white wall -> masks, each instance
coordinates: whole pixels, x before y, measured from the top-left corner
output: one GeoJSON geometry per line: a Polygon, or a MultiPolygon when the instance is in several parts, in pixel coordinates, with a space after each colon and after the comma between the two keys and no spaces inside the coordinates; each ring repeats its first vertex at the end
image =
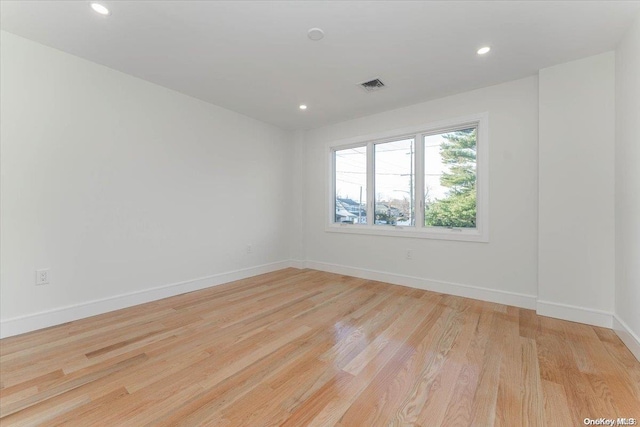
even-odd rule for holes
{"type": "Polygon", "coordinates": [[[616,256],[616,300],[615,309],[617,318],[613,325],[622,332],[621,336],[640,360],[640,15],[626,33],[616,52],[616,135],[615,158],[616,256]]]}
{"type": "Polygon", "coordinates": [[[307,265],[322,269],[369,277],[446,292],[531,307],[535,306],[537,279],[537,194],[538,86],[536,76],[519,80],[313,130],[306,133],[304,171],[306,206],[305,221],[305,245],[307,265]],[[327,192],[329,145],[342,139],[466,116],[484,112],[489,112],[490,243],[464,242],[331,233],[324,231],[328,213],[327,192]],[[413,250],[413,260],[405,260],[405,249],[413,250]]]}
{"type": "Polygon", "coordinates": [[[540,102],[539,119],[539,181],[538,312],[547,315],[611,327],[611,315],[614,305],[614,266],[615,262],[614,241],[614,52],[603,54],[540,70],[539,75],[540,102]]]}
{"type": "Polygon", "coordinates": [[[290,237],[290,257],[293,266],[300,268],[304,267],[303,261],[305,250],[305,242],[304,221],[306,206],[305,182],[304,178],[305,156],[304,131],[299,130],[291,133],[292,147],[292,165],[291,174],[292,190],[290,200],[290,219],[289,223],[290,237]]]}
{"type": "Polygon", "coordinates": [[[289,257],[290,187],[290,135],[277,128],[2,31],[1,36],[1,151],[2,237],[0,304],[3,336],[151,299],[281,267],[289,257]],[[130,298],[109,298],[205,277],[172,289],[135,295],[130,298]],[[44,286],[34,286],[36,268],[51,268],[51,284],[44,286]],[[247,255],[246,244],[253,244],[253,253],[247,255]],[[221,276],[215,275],[237,271],[242,272],[221,276]],[[33,314],[53,311],[37,317],[33,314]]]}

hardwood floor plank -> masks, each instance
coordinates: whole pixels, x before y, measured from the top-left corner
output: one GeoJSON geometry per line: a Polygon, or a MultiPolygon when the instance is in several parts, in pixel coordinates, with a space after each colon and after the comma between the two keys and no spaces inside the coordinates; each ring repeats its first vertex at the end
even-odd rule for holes
{"type": "Polygon", "coordinates": [[[495,426],[510,426],[514,420],[522,419],[523,409],[522,405],[523,401],[523,395],[521,385],[523,382],[522,373],[523,369],[522,364],[522,351],[520,343],[520,329],[518,311],[520,310],[509,306],[508,314],[499,316],[499,317],[504,326],[504,335],[498,338],[503,343],[512,343],[503,347],[502,352],[496,409],[495,426]]]}
{"type": "Polygon", "coordinates": [[[535,340],[525,337],[520,338],[521,364],[521,374],[522,384],[526,385],[522,390],[522,415],[520,423],[522,427],[532,426],[533,427],[544,427],[546,424],[544,413],[544,404],[542,383],[541,381],[535,340]]]}
{"type": "Polygon", "coordinates": [[[47,420],[47,425],[51,427],[63,425],[68,426],[73,424],[86,426],[93,425],[97,425],[102,421],[103,417],[100,412],[109,411],[111,404],[129,394],[124,386],[119,388],[96,399],[92,399],[90,402],[78,407],[67,411],[57,416],[47,420]]]}
{"type": "Polygon", "coordinates": [[[560,426],[567,426],[574,425],[571,413],[568,409],[569,407],[569,403],[566,397],[566,392],[563,385],[551,381],[543,380],[541,380],[544,403],[544,414],[546,424],[551,427],[560,426]]]}
{"type": "Polygon", "coordinates": [[[502,350],[503,344],[502,340],[507,334],[507,326],[504,318],[503,313],[498,312],[494,315],[491,328],[490,328],[488,341],[481,367],[477,385],[471,407],[471,425],[495,425],[495,420],[498,394],[500,379],[500,369],[504,355],[502,350]]]}
{"type": "MultiPolygon", "coordinates": [[[[461,366],[461,370],[456,382],[451,399],[448,403],[444,418],[450,424],[463,426],[470,425],[473,417],[474,399],[479,381],[487,344],[489,341],[490,332],[495,314],[493,310],[480,308],[479,319],[475,324],[469,325],[473,330],[473,335],[461,366]]],[[[483,303],[475,302],[476,305],[482,306],[483,303]]]]}
{"type": "MultiPolygon", "coordinates": [[[[457,300],[462,303],[458,309],[462,316],[458,319],[459,325],[453,326],[461,329],[451,344],[451,348],[445,356],[440,369],[425,403],[420,410],[417,420],[417,424],[424,425],[437,425],[448,424],[446,417],[447,407],[452,398],[456,384],[466,363],[466,355],[475,332],[475,326],[479,318],[479,312],[473,309],[474,304],[468,300],[457,300]]],[[[448,347],[444,346],[441,351],[445,351],[448,347]]]]}
{"type": "Polygon", "coordinates": [[[90,369],[85,372],[80,371],[72,375],[65,376],[59,379],[56,379],[38,388],[38,393],[30,396],[17,402],[3,406],[1,411],[4,416],[8,415],[43,401],[50,399],[86,384],[137,364],[141,363],[147,359],[146,355],[143,353],[127,359],[113,363],[106,363],[98,369],[90,369]]]}
{"type": "MultiPolygon", "coordinates": [[[[331,344],[327,334],[317,331],[314,335],[307,337],[302,337],[253,364],[248,368],[224,381],[217,387],[199,395],[182,405],[180,409],[172,412],[169,416],[154,421],[160,426],[189,425],[200,425],[224,423],[221,419],[222,410],[236,404],[246,409],[246,395],[263,382],[267,382],[271,379],[283,376],[297,383],[297,378],[288,376],[289,364],[308,357],[313,358],[317,350],[326,347],[331,344]]],[[[314,377],[307,371],[305,375],[306,381],[313,381],[314,377]]],[[[297,396],[289,390],[291,398],[295,401],[297,396]]]]}
{"type": "Polygon", "coordinates": [[[76,408],[81,407],[86,404],[90,403],[90,399],[86,396],[78,396],[70,399],[58,400],[46,400],[36,405],[27,407],[19,412],[15,412],[5,415],[3,413],[2,425],[21,426],[25,426],[48,425],[51,419],[61,414],[64,414],[76,408]]]}
{"type": "MultiPolygon", "coordinates": [[[[444,305],[438,304],[424,317],[418,316],[422,321],[416,324],[413,316],[403,318],[402,320],[413,321],[402,328],[402,336],[405,338],[393,337],[385,348],[359,372],[354,381],[350,382],[343,392],[334,397],[312,421],[309,425],[332,425],[338,422],[348,425],[352,424],[349,417],[362,418],[368,416],[365,399],[359,399],[364,390],[369,390],[368,394],[380,389],[395,377],[404,364],[413,356],[419,343],[424,336],[428,334],[431,328],[439,319],[445,309],[444,305]],[[353,404],[358,400],[365,403],[358,405],[353,404]],[[351,415],[347,415],[346,411],[351,411],[351,415]]],[[[294,418],[299,411],[306,412],[302,404],[291,417],[294,418]]]]}
{"type": "Polygon", "coordinates": [[[3,388],[0,392],[0,399],[5,399],[9,396],[26,389],[33,388],[43,383],[62,378],[65,375],[62,369],[59,369],[54,371],[40,376],[14,385],[9,387],[3,388]]]}
{"type": "Polygon", "coordinates": [[[421,410],[425,405],[440,368],[452,346],[460,328],[460,323],[456,321],[459,313],[447,308],[437,319],[424,330],[425,334],[420,337],[413,354],[403,366],[398,366],[397,371],[379,379],[374,379],[347,411],[341,420],[343,424],[354,425],[358,418],[367,425],[374,425],[382,423],[389,418],[402,424],[415,423],[421,410]],[[402,400],[394,401],[394,397],[400,396],[402,400]]]}

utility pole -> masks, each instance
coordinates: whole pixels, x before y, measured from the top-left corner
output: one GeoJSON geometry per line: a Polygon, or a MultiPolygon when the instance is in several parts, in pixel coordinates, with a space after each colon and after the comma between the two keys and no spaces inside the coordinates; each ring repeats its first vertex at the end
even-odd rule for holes
{"type": "Polygon", "coordinates": [[[360,186],[359,206],[358,211],[358,224],[362,223],[361,222],[362,203],[362,186],[360,186]]]}
{"type": "Polygon", "coordinates": [[[413,195],[414,191],[413,187],[413,173],[414,155],[413,157],[414,152],[413,148],[415,141],[410,144],[410,176],[409,174],[410,181],[410,185],[409,216],[409,222],[412,227],[413,225],[413,205],[414,207],[413,195]]]}

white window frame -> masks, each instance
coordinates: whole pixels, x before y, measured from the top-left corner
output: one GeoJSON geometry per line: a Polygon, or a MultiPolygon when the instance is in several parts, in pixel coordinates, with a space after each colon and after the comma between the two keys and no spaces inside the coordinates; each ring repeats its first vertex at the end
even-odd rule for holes
{"type": "Polygon", "coordinates": [[[345,139],[328,144],[328,158],[327,201],[328,211],[326,231],[330,232],[416,238],[480,242],[489,242],[489,142],[488,113],[480,113],[454,119],[345,139]],[[476,229],[436,227],[424,227],[424,192],[416,189],[424,189],[424,136],[462,129],[471,126],[477,127],[476,170],[476,189],[477,193],[476,204],[476,229]],[[415,206],[415,226],[407,226],[375,225],[374,220],[375,190],[374,145],[406,138],[415,138],[415,206]],[[367,146],[367,224],[335,223],[335,151],[367,146]]]}

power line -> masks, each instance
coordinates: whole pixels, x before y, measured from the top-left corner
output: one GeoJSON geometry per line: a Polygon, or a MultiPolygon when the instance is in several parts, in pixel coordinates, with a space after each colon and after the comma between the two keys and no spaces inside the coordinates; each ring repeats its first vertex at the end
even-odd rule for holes
{"type": "Polygon", "coordinates": [[[335,180],[337,181],[336,184],[339,181],[339,182],[343,182],[346,183],[360,186],[364,187],[366,186],[361,183],[358,183],[350,181],[345,180],[343,179],[339,179],[341,180],[335,180]]]}
{"type": "MultiPolygon", "coordinates": [[[[406,176],[409,174],[403,173],[392,173],[376,172],[375,175],[379,175],[398,176],[406,176]]],[[[356,174],[362,175],[366,175],[366,172],[362,172],[344,171],[336,171],[336,173],[356,174]]]]}
{"type": "MultiPolygon", "coordinates": [[[[375,152],[378,153],[392,152],[399,151],[407,151],[407,154],[411,154],[410,152],[411,148],[394,148],[396,149],[380,150],[376,149],[375,152]]],[[[360,152],[356,151],[352,153],[340,153],[339,155],[337,150],[336,152],[335,152],[337,156],[351,155],[355,155],[357,154],[362,155],[366,155],[366,152],[360,152]]],[[[343,151],[348,151],[346,150],[340,150],[340,152],[343,151]]],[[[350,149],[348,150],[352,150],[354,149],[350,149]]]]}

